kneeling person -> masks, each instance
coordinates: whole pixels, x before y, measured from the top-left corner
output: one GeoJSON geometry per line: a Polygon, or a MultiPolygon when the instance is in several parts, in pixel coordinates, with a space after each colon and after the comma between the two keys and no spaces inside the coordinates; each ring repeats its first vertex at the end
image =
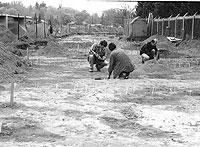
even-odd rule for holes
{"type": "Polygon", "coordinates": [[[140,55],[142,58],[142,63],[143,63],[148,60],[150,60],[156,58],[157,61],[159,58],[158,50],[156,46],[157,42],[157,40],[155,39],[153,40],[142,46],[142,47],[140,51],[140,55]]]}
{"type": "Polygon", "coordinates": [[[122,49],[116,49],[116,45],[114,43],[110,43],[108,47],[111,52],[110,56],[110,60],[108,70],[109,75],[108,78],[109,80],[111,75],[113,72],[113,76],[114,80],[116,78],[124,77],[124,79],[128,79],[129,74],[133,71],[135,67],[132,63],[130,59],[124,52],[122,49]]]}
{"type": "Polygon", "coordinates": [[[93,72],[93,66],[96,65],[96,67],[97,71],[101,71],[99,70],[108,64],[105,61],[106,57],[104,56],[106,55],[105,48],[107,47],[107,43],[104,39],[102,42],[101,40],[99,44],[96,43],[91,46],[89,53],[88,59],[90,66],[90,70],[88,71],[93,72]]]}

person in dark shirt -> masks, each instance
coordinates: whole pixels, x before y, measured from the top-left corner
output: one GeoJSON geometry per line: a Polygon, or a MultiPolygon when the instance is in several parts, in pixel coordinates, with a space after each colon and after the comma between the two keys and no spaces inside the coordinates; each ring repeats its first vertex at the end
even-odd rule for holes
{"type": "Polygon", "coordinates": [[[124,77],[122,78],[127,79],[129,78],[129,75],[135,68],[134,64],[132,63],[129,57],[125,53],[122,49],[116,49],[116,45],[114,43],[110,43],[108,46],[108,47],[111,52],[110,56],[110,60],[108,70],[109,76],[108,74],[108,78],[109,80],[111,75],[113,72],[113,76],[114,80],[116,78],[120,78],[124,77]]]}
{"type": "Polygon", "coordinates": [[[157,61],[159,59],[158,50],[156,46],[157,42],[157,39],[153,39],[153,40],[142,46],[142,48],[140,50],[140,55],[142,58],[142,63],[146,62],[145,61],[154,59],[156,56],[157,61]]]}

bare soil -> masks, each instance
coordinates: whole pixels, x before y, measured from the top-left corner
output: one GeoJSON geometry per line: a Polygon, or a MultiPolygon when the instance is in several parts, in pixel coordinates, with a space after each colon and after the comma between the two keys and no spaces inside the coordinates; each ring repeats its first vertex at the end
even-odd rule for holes
{"type": "MultiPolygon", "coordinates": [[[[177,147],[200,146],[200,72],[198,58],[192,59],[182,59],[178,58],[168,59],[160,59],[158,63],[152,61],[142,65],[137,48],[125,51],[136,65],[136,69],[127,80],[119,79],[106,79],[107,75],[107,67],[100,72],[88,72],[89,67],[86,57],[89,47],[78,47],[76,40],[74,47],[70,48],[68,46],[69,39],[63,39],[61,42],[63,49],[61,56],[51,56],[45,51],[42,56],[40,51],[30,56],[32,67],[24,80],[15,84],[15,103],[13,107],[9,107],[10,89],[9,84],[1,83],[0,90],[0,123],[1,121],[0,144],[1,147],[65,147],[129,147],[127,146],[136,147],[177,147]],[[94,80],[99,77],[103,80],[94,80]]],[[[89,39],[92,43],[97,41],[102,38],[87,37],[79,36],[83,41],[89,39]]],[[[116,40],[107,40],[110,42],[117,42],[119,47],[121,43],[116,40]]]]}

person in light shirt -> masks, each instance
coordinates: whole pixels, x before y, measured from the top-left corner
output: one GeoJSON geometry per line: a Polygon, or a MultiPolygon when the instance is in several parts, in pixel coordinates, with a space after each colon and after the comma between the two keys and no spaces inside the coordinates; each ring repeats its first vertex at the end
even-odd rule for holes
{"type": "Polygon", "coordinates": [[[101,41],[99,42],[101,43],[95,43],[91,46],[88,57],[88,61],[90,65],[90,70],[88,71],[93,72],[94,70],[94,64],[97,70],[98,71],[99,71],[105,66],[107,66],[107,63],[105,62],[106,58],[106,53],[105,49],[107,46],[107,41],[103,40],[101,41]]]}

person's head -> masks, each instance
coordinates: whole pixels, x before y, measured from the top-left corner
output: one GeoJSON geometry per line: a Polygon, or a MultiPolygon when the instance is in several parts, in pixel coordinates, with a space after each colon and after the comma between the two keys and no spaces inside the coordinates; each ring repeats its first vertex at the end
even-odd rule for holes
{"type": "Polygon", "coordinates": [[[157,43],[157,39],[154,39],[150,42],[152,45],[156,45],[157,43]]]}
{"type": "Polygon", "coordinates": [[[100,45],[104,47],[107,47],[107,41],[106,40],[102,40],[101,42],[100,40],[100,45]]]}
{"type": "Polygon", "coordinates": [[[116,49],[116,45],[114,43],[110,43],[108,46],[109,50],[112,51],[115,49],[116,49]]]}

